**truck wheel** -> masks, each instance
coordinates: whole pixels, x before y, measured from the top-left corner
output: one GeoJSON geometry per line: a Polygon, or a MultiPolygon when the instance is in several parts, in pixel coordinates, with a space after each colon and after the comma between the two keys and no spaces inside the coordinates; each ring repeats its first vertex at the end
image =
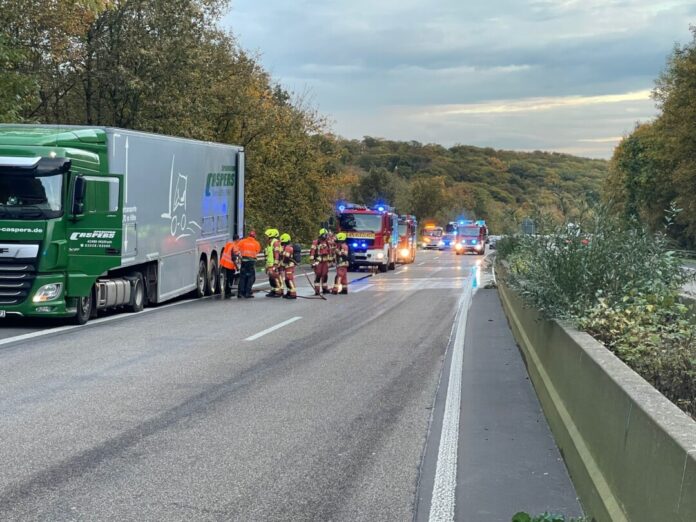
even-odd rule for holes
{"type": "Polygon", "coordinates": [[[76,306],[77,310],[75,317],[73,318],[73,322],[78,325],[83,325],[87,323],[92,313],[93,304],[93,298],[91,290],[89,296],[81,297],[77,298],[76,306]]]}
{"type": "Polygon", "coordinates": [[[380,273],[386,273],[388,269],[388,265],[385,263],[383,264],[378,265],[378,269],[380,273]]]}
{"type": "Polygon", "coordinates": [[[142,311],[145,303],[145,291],[142,273],[136,272],[127,277],[131,280],[132,286],[132,293],[131,302],[125,307],[128,312],[135,313],[142,311]]]}
{"type": "Polygon", "coordinates": [[[207,273],[208,275],[207,265],[205,259],[201,258],[199,262],[199,266],[196,281],[196,297],[200,298],[206,296],[207,282],[207,273]]]}
{"type": "Polygon", "coordinates": [[[206,295],[214,295],[218,293],[219,289],[219,273],[218,266],[216,258],[212,258],[209,265],[207,286],[206,289],[206,295]]]}

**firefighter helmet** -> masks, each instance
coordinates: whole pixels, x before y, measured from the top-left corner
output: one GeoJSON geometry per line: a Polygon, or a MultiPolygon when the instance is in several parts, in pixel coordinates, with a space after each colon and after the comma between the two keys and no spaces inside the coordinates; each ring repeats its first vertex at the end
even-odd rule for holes
{"type": "Polygon", "coordinates": [[[336,240],[339,241],[344,241],[348,238],[347,237],[346,233],[341,232],[336,235],[336,240]]]}
{"type": "Polygon", "coordinates": [[[291,241],[291,236],[287,233],[285,233],[281,235],[280,238],[281,243],[287,243],[291,241]]]}
{"type": "Polygon", "coordinates": [[[319,236],[326,235],[328,235],[328,230],[324,228],[321,228],[319,231],[319,236]]]}
{"type": "Polygon", "coordinates": [[[273,238],[278,237],[279,233],[278,229],[270,228],[266,230],[265,230],[264,234],[269,238],[273,238]]]}

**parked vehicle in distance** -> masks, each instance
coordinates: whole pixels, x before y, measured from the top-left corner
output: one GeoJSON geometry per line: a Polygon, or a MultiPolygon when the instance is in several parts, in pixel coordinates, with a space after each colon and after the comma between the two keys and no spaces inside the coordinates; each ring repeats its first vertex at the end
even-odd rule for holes
{"type": "Polygon", "coordinates": [[[425,249],[438,249],[444,244],[442,237],[444,232],[443,228],[432,224],[426,224],[421,232],[421,246],[425,249]]]}
{"type": "Polygon", "coordinates": [[[401,263],[412,263],[415,261],[417,246],[417,221],[415,216],[411,215],[403,215],[399,217],[398,226],[399,244],[397,254],[397,260],[401,263]]]}
{"type": "Polygon", "coordinates": [[[482,256],[485,252],[485,247],[488,240],[488,230],[484,221],[480,220],[475,222],[469,221],[459,225],[457,239],[455,245],[455,253],[458,255],[472,252],[482,256]]]}

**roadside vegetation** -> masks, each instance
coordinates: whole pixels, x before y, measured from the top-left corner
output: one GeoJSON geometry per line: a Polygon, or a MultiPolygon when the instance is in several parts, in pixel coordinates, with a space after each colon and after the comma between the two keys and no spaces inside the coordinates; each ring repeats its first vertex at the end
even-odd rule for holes
{"type": "Polygon", "coordinates": [[[520,512],[514,515],[511,522],[589,522],[589,519],[584,517],[578,518],[566,518],[564,515],[548,513],[546,512],[540,515],[533,516],[525,512],[520,512]]]}
{"type": "MultiPolygon", "coordinates": [[[[589,214],[583,221],[557,227],[549,226],[540,235],[511,237],[498,241],[498,255],[507,263],[507,281],[529,304],[547,317],[571,320],[581,329],[591,334],[683,410],[696,418],[696,330],[692,313],[679,299],[681,287],[695,276],[681,268],[681,260],[672,250],[673,243],[665,233],[654,233],[646,226],[634,220],[626,221],[606,211],[589,214]]],[[[666,229],[674,222],[671,214],[667,221],[666,229]]]]}
{"type": "Polygon", "coordinates": [[[668,232],[682,250],[696,250],[696,103],[696,27],[692,27],[693,39],[688,44],[676,46],[656,84],[653,95],[659,111],[658,116],[652,121],[638,124],[632,133],[624,138],[615,150],[611,163],[610,173],[604,185],[603,193],[605,200],[611,203],[616,213],[641,220],[655,231],[660,230],[663,212],[673,202],[683,210],[668,232]]]}

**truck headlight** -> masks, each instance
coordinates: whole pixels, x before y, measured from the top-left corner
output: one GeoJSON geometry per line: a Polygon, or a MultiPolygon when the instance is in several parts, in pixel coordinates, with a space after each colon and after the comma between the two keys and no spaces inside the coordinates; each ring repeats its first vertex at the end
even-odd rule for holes
{"type": "Polygon", "coordinates": [[[409,256],[410,254],[410,250],[407,248],[402,248],[400,252],[401,256],[404,257],[404,258],[409,256]]]}
{"type": "Polygon", "coordinates": [[[438,246],[444,246],[445,242],[444,244],[444,240],[443,242],[442,240],[438,242],[438,246]]]}
{"type": "Polygon", "coordinates": [[[384,257],[384,253],[382,252],[380,252],[376,254],[376,258],[379,259],[383,259],[384,257]]]}
{"type": "Polygon", "coordinates": [[[44,302],[52,300],[60,296],[62,289],[62,283],[50,283],[52,284],[47,284],[39,288],[33,298],[34,303],[44,302]]]}

